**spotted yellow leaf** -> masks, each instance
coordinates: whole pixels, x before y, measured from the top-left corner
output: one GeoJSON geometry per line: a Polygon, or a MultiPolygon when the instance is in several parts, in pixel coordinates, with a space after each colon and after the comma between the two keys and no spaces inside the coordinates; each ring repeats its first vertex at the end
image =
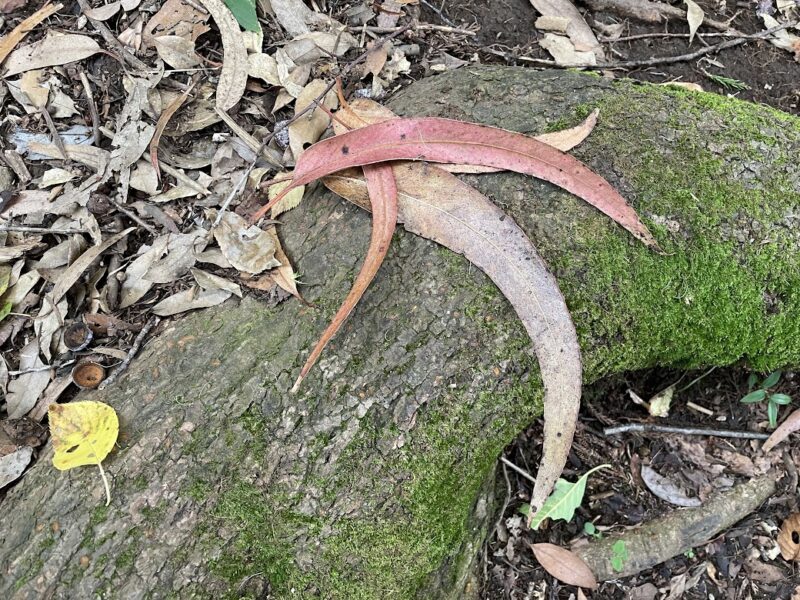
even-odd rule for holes
{"type": "Polygon", "coordinates": [[[113,448],[118,436],[119,426],[118,418],[113,408],[103,403],[92,401],[81,401],[64,404],[52,404],[48,412],[51,433],[55,451],[53,463],[58,470],[65,470],[84,465],[95,465],[101,462],[113,448]]]}
{"type": "Polygon", "coordinates": [[[101,402],[89,401],[80,401],[63,404],[52,404],[48,411],[50,429],[54,447],[53,465],[60,470],[66,470],[85,465],[98,465],[105,485],[108,505],[110,501],[109,486],[100,462],[109,454],[117,440],[119,429],[119,423],[117,415],[113,408],[101,402]]]}

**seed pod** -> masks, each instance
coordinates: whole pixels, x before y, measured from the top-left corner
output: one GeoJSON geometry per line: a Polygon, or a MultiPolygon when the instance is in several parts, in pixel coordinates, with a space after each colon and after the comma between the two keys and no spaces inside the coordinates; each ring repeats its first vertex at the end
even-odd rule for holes
{"type": "Polygon", "coordinates": [[[72,351],[77,352],[83,350],[89,345],[93,338],[93,332],[83,321],[76,321],[67,327],[64,332],[63,337],[65,345],[72,351]]]}
{"type": "Polygon", "coordinates": [[[105,377],[105,369],[101,364],[87,360],[79,363],[74,367],[71,374],[73,382],[79,387],[83,389],[94,389],[102,382],[105,377]]]}

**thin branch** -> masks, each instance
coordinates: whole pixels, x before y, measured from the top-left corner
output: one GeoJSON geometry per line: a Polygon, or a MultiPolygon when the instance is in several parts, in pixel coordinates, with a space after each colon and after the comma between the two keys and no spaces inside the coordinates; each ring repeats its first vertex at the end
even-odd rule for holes
{"type": "Polygon", "coordinates": [[[75,358],[58,363],[49,365],[44,365],[27,369],[14,371],[10,371],[7,373],[11,376],[17,376],[32,373],[52,370],[61,368],[69,365],[75,362],[75,358]]]}
{"type": "Polygon", "coordinates": [[[666,57],[655,57],[650,59],[589,64],[559,64],[552,60],[521,56],[516,57],[512,55],[488,48],[484,49],[490,53],[507,59],[512,58],[520,61],[557,68],[603,69],[611,69],[634,68],[671,64],[690,61],[712,53],[744,44],[752,40],[765,39],[775,32],[789,28],[796,27],[800,22],[782,24],[751,36],[728,40],[706,47],[694,52],[681,55],[666,57]]]}
{"type": "Polygon", "coordinates": [[[78,233],[83,234],[89,231],[85,229],[76,229],[54,228],[14,225],[0,225],[0,232],[17,232],[24,233],[47,234],[71,234],[78,233]]]}
{"type": "Polygon", "coordinates": [[[526,471],[522,469],[507,459],[503,455],[499,458],[501,462],[522,476],[530,481],[535,484],[536,481],[534,477],[532,476],[526,471]]]}
{"type": "Polygon", "coordinates": [[[689,428],[651,424],[633,423],[604,429],[603,432],[606,436],[611,436],[629,432],[644,433],[669,433],[687,435],[707,436],[740,439],[767,439],[770,435],[758,432],[725,430],[715,429],[689,428]]]}
{"type": "Polygon", "coordinates": [[[152,317],[143,327],[135,339],[125,359],[112,371],[110,375],[99,384],[98,390],[101,390],[116,381],[122,373],[126,370],[133,359],[138,352],[145,338],[152,328],[156,326],[160,321],[160,317],[152,317]]]}
{"type": "Polygon", "coordinates": [[[93,131],[93,144],[98,145],[100,144],[100,120],[89,81],[83,69],[80,69],[79,74],[84,91],[84,94],[89,108],[93,131]]]}
{"type": "Polygon", "coordinates": [[[69,158],[66,149],[53,120],[45,105],[45,106],[40,107],[40,112],[45,121],[53,139],[54,144],[62,155],[63,160],[69,160],[69,158]]]}
{"type": "Polygon", "coordinates": [[[349,27],[348,29],[353,32],[360,32],[365,31],[370,33],[385,34],[408,30],[415,31],[435,31],[445,33],[459,34],[472,36],[476,36],[478,32],[477,30],[429,24],[417,24],[419,25],[408,27],[391,27],[363,26],[349,27]]]}
{"type": "Polygon", "coordinates": [[[139,217],[134,213],[126,208],[121,204],[113,198],[109,197],[110,202],[121,212],[129,218],[145,229],[149,232],[154,235],[158,235],[158,231],[139,217]]]}

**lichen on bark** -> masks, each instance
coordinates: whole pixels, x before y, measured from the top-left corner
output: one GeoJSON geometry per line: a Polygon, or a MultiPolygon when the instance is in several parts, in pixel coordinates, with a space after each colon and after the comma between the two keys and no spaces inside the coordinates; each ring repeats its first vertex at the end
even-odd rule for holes
{"type": "MultiPolygon", "coordinates": [[[[103,489],[92,469],[56,474],[49,466],[49,450],[5,499],[5,510],[19,516],[0,533],[3,597],[184,597],[257,596],[269,588],[277,598],[460,598],[492,509],[492,474],[497,455],[540,411],[541,393],[536,365],[520,322],[490,282],[462,258],[408,233],[398,231],[381,272],[298,396],[287,394],[308,350],[349,288],[369,239],[369,215],[321,192],[287,215],[281,233],[315,309],[290,301],[271,309],[250,298],[174,322],[147,346],[125,377],[96,398],[112,403],[122,418],[121,446],[106,463],[113,480],[113,505],[101,509],[103,489]]],[[[800,125],[796,118],[733,100],[575,74],[471,67],[416,83],[391,103],[398,113],[462,118],[531,133],[575,123],[595,106],[601,108],[600,124],[575,155],[611,181],[638,209],[668,254],[650,252],[589,206],[547,184],[511,173],[468,178],[517,220],[555,272],[578,328],[589,382],[608,374],[660,364],[690,366],[747,361],[757,369],[798,362],[800,341],[796,211],[800,202],[800,125]]]]}

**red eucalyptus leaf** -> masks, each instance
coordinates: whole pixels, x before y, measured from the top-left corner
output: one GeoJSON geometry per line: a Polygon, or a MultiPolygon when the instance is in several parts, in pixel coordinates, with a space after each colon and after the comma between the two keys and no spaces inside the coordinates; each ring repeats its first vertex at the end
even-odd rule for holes
{"type": "Polygon", "coordinates": [[[360,299],[375,276],[388,250],[397,223],[397,190],[392,167],[388,165],[372,165],[363,167],[368,194],[372,201],[373,210],[371,239],[366,257],[350,291],[332,320],[313,349],[291,391],[296,393],[302,381],[316,362],[327,344],[340,328],[360,299]]]}
{"type": "Polygon", "coordinates": [[[546,144],[524,135],[492,127],[440,118],[397,118],[374,124],[320,141],[309,148],[300,158],[293,173],[292,183],[277,197],[254,215],[254,220],[263,215],[291,188],[308,183],[346,168],[397,160],[414,160],[443,163],[472,164],[509,170],[534,176],[552,183],[580,197],[612,218],[647,245],[656,248],[657,244],[651,234],[622,196],[605,180],[576,159],[546,144]]]}

